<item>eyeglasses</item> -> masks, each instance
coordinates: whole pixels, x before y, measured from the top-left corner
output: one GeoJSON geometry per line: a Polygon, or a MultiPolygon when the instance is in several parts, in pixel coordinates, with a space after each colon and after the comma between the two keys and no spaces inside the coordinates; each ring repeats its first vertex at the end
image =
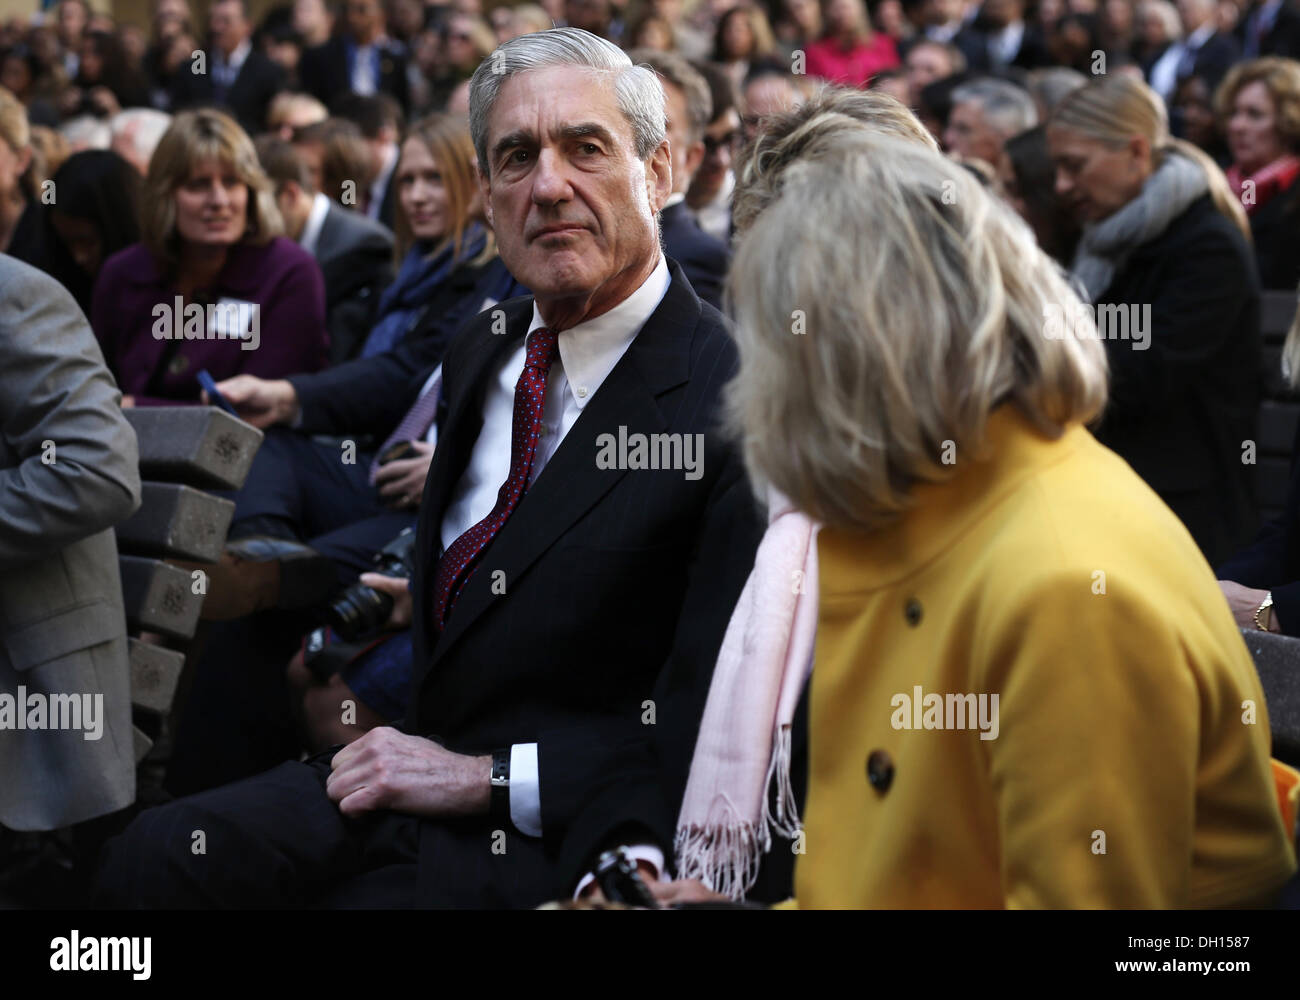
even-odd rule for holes
{"type": "Polygon", "coordinates": [[[720,137],[705,135],[703,139],[706,155],[715,155],[723,148],[734,151],[742,139],[741,133],[734,130],[720,137]]]}

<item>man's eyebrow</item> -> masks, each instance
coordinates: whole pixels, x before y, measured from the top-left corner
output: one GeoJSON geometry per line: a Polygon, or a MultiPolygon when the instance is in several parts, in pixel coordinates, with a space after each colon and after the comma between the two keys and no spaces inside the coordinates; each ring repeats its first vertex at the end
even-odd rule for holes
{"type": "Polygon", "coordinates": [[[575,124],[563,126],[557,132],[557,137],[569,140],[591,138],[596,138],[606,145],[611,147],[616,144],[616,140],[607,128],[596,122],[581,122],[575,124]]]}
{"type": "Polygon", "coordinates": [[[506,150],[517,146],[534,144],[535,140],[531,132],[521,129],[508,133],[500,138],[493,146],[492,155],[493,160],[499,158],[506,150]]]}

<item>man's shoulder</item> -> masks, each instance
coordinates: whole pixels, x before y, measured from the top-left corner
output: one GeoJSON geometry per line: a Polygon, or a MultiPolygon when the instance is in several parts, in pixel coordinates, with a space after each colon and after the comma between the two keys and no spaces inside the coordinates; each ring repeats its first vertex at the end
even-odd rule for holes
{"type": "Polygon", "coordinates": [[[340,247],[340,251],[348,252],[358,249],[369,249],[373,247],[386,247],[390,253],[393,245],[393,235],[389,229],[381,223],[357,212],[339,205],[331,201],[322,229],[322,236],[331,229],[335,229],[344,245],[340,247]]]}

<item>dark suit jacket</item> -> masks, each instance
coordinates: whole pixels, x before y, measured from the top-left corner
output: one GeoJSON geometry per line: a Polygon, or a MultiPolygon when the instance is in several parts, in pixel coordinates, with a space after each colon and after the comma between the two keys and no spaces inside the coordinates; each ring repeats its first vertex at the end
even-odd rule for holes
{"type": "MultiPolygon", "coordinates": [[[[339,95],[351,92],[351,81],[348,70],[347,43],[343,36],[336,36],[321,45],[304,51],[299,64],[299,76],[303,88],[328,106],[339,95]]],[[[380,45],[380,77],[378,89],[397,100],[404,112],[408,112],[410,101],[407,77],[407,56],[401,48],[390,43],[380,45]]]]}
{"type": "Polygon", "coordinates": [[[1300,281],[1300,180],[1258,207],[1250,219],[1255,257],[1261,284],[1264,289],[1294,291],[1300,281]]]}
{"type": "Polygon", "coordinates": [[[1206,80],[1208,85],[1213,92],[1231,67],[1240,58],[1240,48],[1236,40],[1232,35],[1217,31],[1197,50],[1191,74],[1180,74],[1180,79],[1188,75],[1199,76],[1206,80]]]}
{"type": "Polygon", "coordinates": [[[1205,195],[1194,203],[1157,238],[1136,249],[1100,298],[1098,305],[1150,306],[1150,344],[1148,350],[1133,350],[1133,341],[1107,340],[1106,345],[1112,373],[1111,394],[1097,437],[1126,460],[1182,520],[1212,565],[1236,549],[1253,533],[1255,514],[1249,465],[1242,463],[1242,442],[1254,438],[1261,388],[1260,288],[1246,239],[1205,195]]]}
{"type": "Polygon", "coordinates": [[[481,287],[505,271],[498,257],[485,264],[463,266],[451,274],[430,301],[420,321],[391,350],[368,358],[357,358],[314,374],[289,377],[297,393],[301,410],[301,430],[314,435],[367,434],[383,437],[390,433],[413,403],[428,374],[440,363],[454,334],[479,311],[484,299],[481,287]]]}
{"type": "Polygon", "coordinates": [[[330,362],[336,364],[356,356],[371,328],[380,294],[394,279],[393,235],[386,227],[356,212],[351,211],[331,201],[316,244],[316,256],[324,277],[326,292],[326,320],[330,335],[330,362]]]}
{"type": "MultiPolygon", "coordinates": [[[[967,57],[969,71],[986,73],[994,68],[989,50],[990,32],[977,21],[973,27],[962,29],[954,39],[954,43],[967,57]]],[[[1034,25],[1026,23],[1019,49],[1009,65],[1026,70],[1052,65],[1053,61],[1041,30],[1034,25]]]]}
{"type": "Polygon", "coordinates": [[[244,129],[252,136],[264,130],[266,113],[271,100],[286,84],[283,68],[255,47],[245,59],[233,83],[221,101],[216,99],[211,71],[215,57],[210,49],[207,53],[206,73],[195,73],[193,61],[182,63],[171,80],[171,110],[175,112],[202,105],[218,105],[228,108],[244,129]]]}
{"type": "MultiPolygon", "coordinates": [[[[1289,3],[1283,3],[1276,15],[1272,25],[1260,40],[1259,56],[1278,56],[1292,58],[1300,58],[1300,12],[1289,3]]],[[[1244,52],[1262,4],[1255,4],[1247,15],[1241,18],[1234,33],[1238,44],[1244,52]]]]}
{"type": "Polygon", "coordinates": [[[534,308],[529,297],[506,303],[507,334],[495,336],[486,317],[471,324],[454,342],[443,365],[447,412],[421,507],[413,584],[415,673],[407,730],[437,737],[455,752],[482,753],[517,743],[538,742],[543,839],[531,840],[509,829],[507,852],[483,865],[495,820],[421,825],[421,896],[451,905],[532,905],[570,891],[599,848],[616,839],[657,841],[671,858],[673,828],[716,656],[736,600],[750,570],[762,529],[737,449],[718,433],[720,391],[737,366],[735,348],[717,311],[699,301],[678,266],[670,261],[672,280],[666,296],[584,411],[471,575],[440,635],[433,626],[431,602],[442,520],[480,432],[485,386],[523,339],[534,308]],[[601,470],[596,461],[601,434],[703,434],[703,477],[691,482],[681,470],[601,470]]]}
{"type": "Polygon", "coordinates": [[[683,201],[662,210],[660,214],[662,241],[666,254],[680,263],[685,274],[699,297],[716,308],[721,308],[722,290],[730,260],[729,251],[725,244],[702,229],[683,201]]]}

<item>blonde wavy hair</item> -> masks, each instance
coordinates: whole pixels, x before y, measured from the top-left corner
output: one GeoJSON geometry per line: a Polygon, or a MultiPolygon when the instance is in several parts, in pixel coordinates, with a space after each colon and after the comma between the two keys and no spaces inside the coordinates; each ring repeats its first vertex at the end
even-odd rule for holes
{"type": "Polygon", "coordinates": [[[1105,351],[1090,322],[1078,322],[1058,338],[1048,334],[1049,308],[1082,306],[1055,264],[1038,248],[1029,229],[966,171],[924,144],[854,128],[825,135],[818,157],[790,164],[780,195],[754,222],[739,244],[728,287],[742,363],[727,391],[727,424],[742,440],[746,467],[758,493],[771,484],[804,512],[830,526],[866,531],[882,528],[908,508],[913,484],[944,481],[985,448],[985,426],[994,408],[1013,402],[1041,432],[1057,438],[1070,423],[1091,421],[1104,407],[1108,381],[1105,351]],[[956,464],[946,464],[950,441],[955,446],[956,464]]]}
{"type": "Polygon", "coordinates": [[[798,108],[767,118],[763,131],[740,152],[735,168],[736,185],[733,197],[733,230],[742,234],[770,202],[779,195],[786,171],[792,163],[818,156],[827,139],[846,129],[865,129],[916,142],[936,152],[940,149],[933,136],[907,107],[885,92],[824,85],[820,87],[798,108]]]}
{"type": "Polygon", "coordinates": [[[1259,82],[1265,86],[1275,106],[1275,127],[1287,150],[1293,152],[1300,148],[1300,64],[1293,59],[1269,56],[1237,64],[1228,73],[1214,94],[1214,108],[1221,125],[1225,125],[1233,110],[1233,104],[1240,90],[1253,83],[1259,82]]]}
{"type": "Polygon", "coordinates": [[[1067,129],[1113,149],[1123,148],[1135,136],[1143,136],[1151,151],[1153,168],[1158,168],[1168,154],[1176,152],[1195,162],[1206,175],[1212,200],[1216,208],[1233,222],[1250,245],[1252,240],[1249,222],[1242,206],[1232,192],[1223,172],[1211,158],[1192,143],[1171,137],[1164,102],[1148,85],[1125,75],[1109,75],[1099,77],[1068,94],[1051,113],[1046,124],[1050,128],[1067,129]]]}
{"type": "Polygon", "coordinates": [[[180,258],[180,238],[176,229],[175,193],[201,163],[215,159],[234,174],[248,189],[246,230],[242,242],[261,246],[284,232],[283,221],[274,200],[273,187],[260,165],[253,142],[239,125],[228,115],[212,108],[179,113],[159,142],[151,158],[141,197],[141,240],[167,272],[174,273],[180,258]]]}
{"type": "Polygon", "coordinates": [[[30,126],[25,106],[6,88],[0,87],[0,137],[14,153],[20,156],[26,152],[29,158],[29,164],[22,176],[20,183],[23,190],[28,197],[36,197],[39,185],[33,169],[33,158],[35,151],[32,147],[30,126]]]}

